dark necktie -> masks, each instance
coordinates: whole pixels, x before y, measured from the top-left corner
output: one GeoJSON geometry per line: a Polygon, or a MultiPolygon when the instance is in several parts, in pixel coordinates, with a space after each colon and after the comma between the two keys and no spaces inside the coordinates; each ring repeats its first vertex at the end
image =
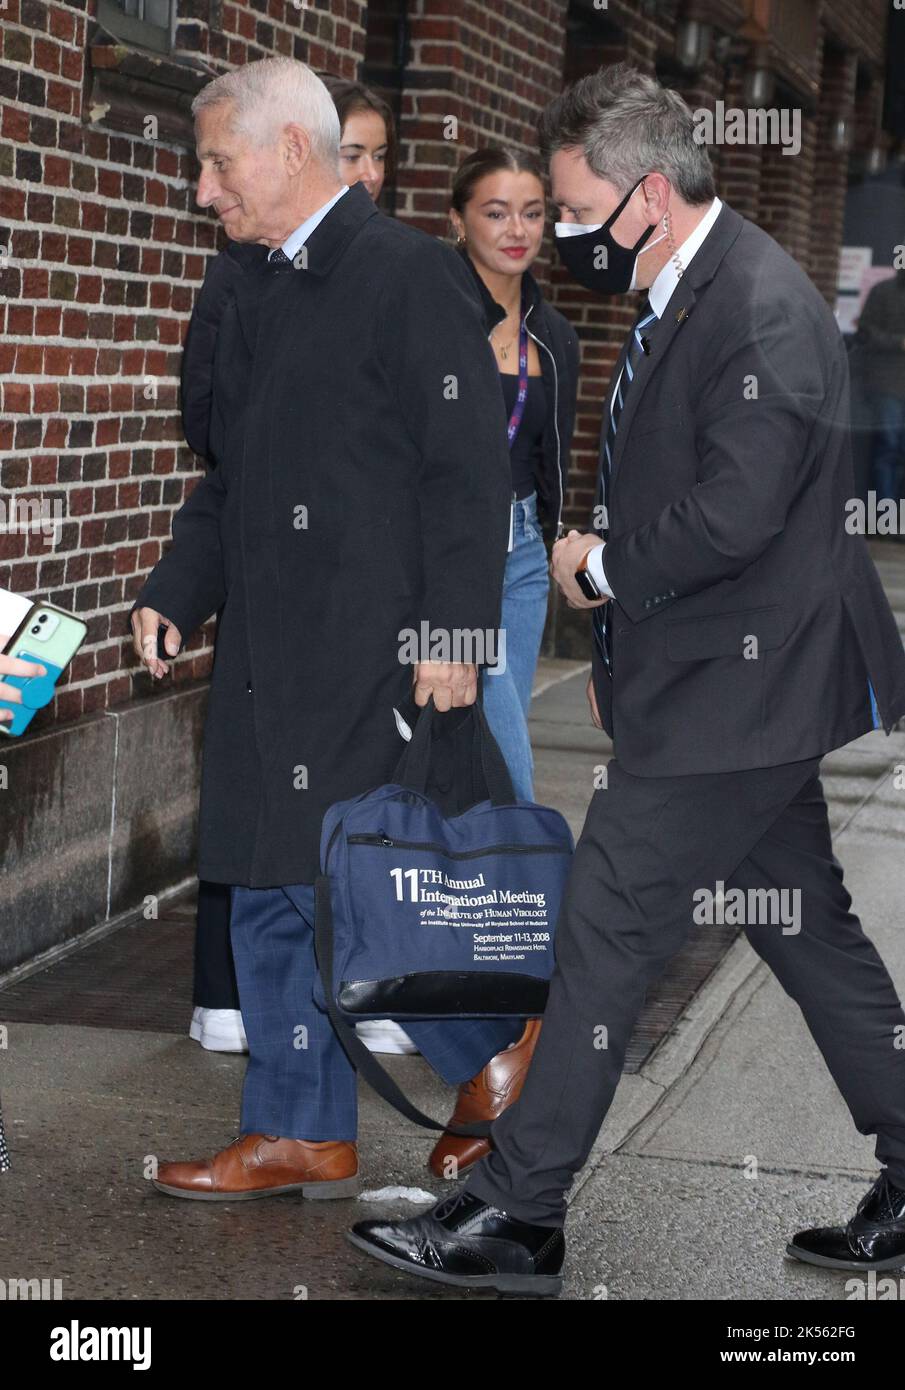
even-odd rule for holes
{"type": "MultiPolygon", "coordinates": [[[[616,438],[619,422],[638,364],[644,352],[644,329],[657,321],[658,317],[651,308],[647,299],[630,333],[621,355],[621,369],[617,365],[618,384],[610,404],[610,416],[604,435],[604,446],[598,483],[594,518],[603,517],[602,533],[605,539],[609,528],[610,485],[616,438]]],[[[611,633],[613,600],[593,610],[593,627],[595,639],[608,670],[612,676],[612,648],[611,633]]]]}
{"type": "Polygon", "coordinates": [[[280,271],[292,267],[293,263],[281,248],[274,249],[268,258],[268,266],[271,270],[280,271]]]}

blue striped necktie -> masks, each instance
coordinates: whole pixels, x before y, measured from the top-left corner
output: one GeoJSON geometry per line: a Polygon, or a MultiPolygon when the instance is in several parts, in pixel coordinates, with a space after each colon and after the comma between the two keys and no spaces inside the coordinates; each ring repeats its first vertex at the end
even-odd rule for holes
{"type": "MultiPolygon", "coordinates": [[[[629,335],[622,357],[623,365],[610,405],[610,415],[607,425],[596,498],[595,519],[602,515],[604,519],[602,530],[605,539],[609,528],[610,485],[616,438],[619,422],[639,361],[644,353],[644,330],[657,321],[658,317],[647,299],[629,335]]],[[[611,631],[613,602],[611,600],[594,610],[592,615],[595,640],[608,670],[612,676],[612,648],[611,631]]]]}

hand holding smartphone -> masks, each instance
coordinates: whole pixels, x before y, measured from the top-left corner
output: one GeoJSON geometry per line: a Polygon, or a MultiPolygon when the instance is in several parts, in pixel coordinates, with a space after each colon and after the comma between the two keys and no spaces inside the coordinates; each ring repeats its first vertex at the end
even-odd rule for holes
{"type": "Polygon", "coordinates": [[[19,699],[0,698],[0,733],[10,736],[19,736],[26,730],[37,710],[48,704],[53,698],[57,681],[85,639],[87,627],[84,622],[49,604],[40,601],[31,605],[13,635],[4,646],[2,675],[6,677],[0,688],[0,696],[15,690],[19,692],[19,699]]]}
{"type": "Polygon", "coordinates": [[[8,655],[4,649],[9,639],[7,634],[0,632],[0,725],[11,722],[13,718],[12,703],[20,701],[19,686],[9,684],[6,678],[10,676],[22,676],[28,678],[46,675],[46,669],[41,665],[20,660],[8,655]]]}

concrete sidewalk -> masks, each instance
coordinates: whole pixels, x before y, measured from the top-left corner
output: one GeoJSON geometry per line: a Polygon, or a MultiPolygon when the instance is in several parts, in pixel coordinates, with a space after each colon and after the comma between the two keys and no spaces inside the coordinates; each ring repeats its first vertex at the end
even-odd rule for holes
{"type": "MultiPolygon", "coordinates": [[[[847,1276],[808,1268],[783,1257],[786,1239],[799,1226],[834,1223],[849,1216],[876,1173],[873,1138],[859,1136],[798,1010],[743,938],[739,938],[673,1030],[637,1074],[624,1076],[591,1158],[573,1188],[566,1297],[640,1299],[836,1299],[845,1297],[847,1276]]],[[[905,992],[905,732],[886,737],[877,731],[824,758],[821,774],[830,809],[835,848],[855,907],[890,969],[901,998],[905,992]]],[[[566,798],[579,780],[578,769],[600,745],[584,722],[584,679],[576,677],[539,700],[534,738],[540,783],[566,798]],[[569,727],[571,739],[555,734],[569,727]]],[[[892,572],[883,575],[899,610],[903,595],[892,572]]]]}
{"type": "MultiPolygon", "coordinates": [[[[859,1136],[798,1010],[744,939],[740,939],[687,1011],[681,1024],[636,1077],[624,1077],[615,1104],[572,1200],[585,1219],[573,1223],[571,1292],[574,1297],[589,1297],[588,1285],[604,1284],[613,1298],[712,1299],[840,1299],[849,1276],[805,1267],[783,1256],[787,1236],[799,1226],[833,1224],[848,1217],[876,1174],[874,1139],[859,1136]]],[[[835,846],[856,909],[889,968],[901,997],[905,997],[905,932],[902,919],[905,881],[905,735],[870,735],[824,760],[822,776],[831,809],[835,846]]]]}
{"type": "MultiPolygon", "coordinates": [[[[399,1275],[347,1246],[344,1230],[362,1216],[419,1210],[403,1201],[313,1203],[290,1196],[264,1201],[218,1204],[177,1201],[157,1195],[144,1176],[150,1158],[194,1158],[222,1147],[236,1132],[244,1058],[211,1054],[172,1034],[13,1023],[0,1062],[0,1091],[15,1167],[0,1178],[0,1278],[61,1278],[64,1298],[247,1299],[456,1299],[464,1296],[399,1275]]],[[[874,1175],[873,1140],[858,1136],[796,1008],[742,938],[732,947],[678,1024],[636,1074],[624,1077],[591,1159],[574,1189],[565,1299],[843,1299],[847,1276],[808,1268],[784,1258],[785,1241],[797,1227],[846,1219],[874,1175]]],[[[905,776],[905,734],[873,734],[825,759],[823,774],[840,858],[856,908],[905,996],[905,776]]],[[[539,799],[562,807],[578,832],[597,769],[609,756],[609,743],[588,725],[584,692],[586,669],[573,664],[543,663],[533,725],[539,799]]],[[[402,1186],[448,1192],[424,1167],[432,1141],[362,1088],[360,1148],[364,1189],[402,1186]]],[[[419,1058],[394,1058],[387,1064],[419,1105],[442,1117],[451,1095],[419,1058]]]]}

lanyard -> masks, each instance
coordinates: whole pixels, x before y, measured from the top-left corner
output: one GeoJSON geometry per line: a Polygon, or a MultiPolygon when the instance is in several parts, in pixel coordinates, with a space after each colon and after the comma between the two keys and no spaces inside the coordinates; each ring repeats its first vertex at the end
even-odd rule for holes
{"type": "Polygon", "coordinates": [[[525,283],[523,279],[521,290],[519,339],[519,369],[517,398],[508,423],[507,431],[510,451],[517,435],[523,417],[528,387],[528,335],[525,318],[526,301],[527,297],[525,283]]]}

